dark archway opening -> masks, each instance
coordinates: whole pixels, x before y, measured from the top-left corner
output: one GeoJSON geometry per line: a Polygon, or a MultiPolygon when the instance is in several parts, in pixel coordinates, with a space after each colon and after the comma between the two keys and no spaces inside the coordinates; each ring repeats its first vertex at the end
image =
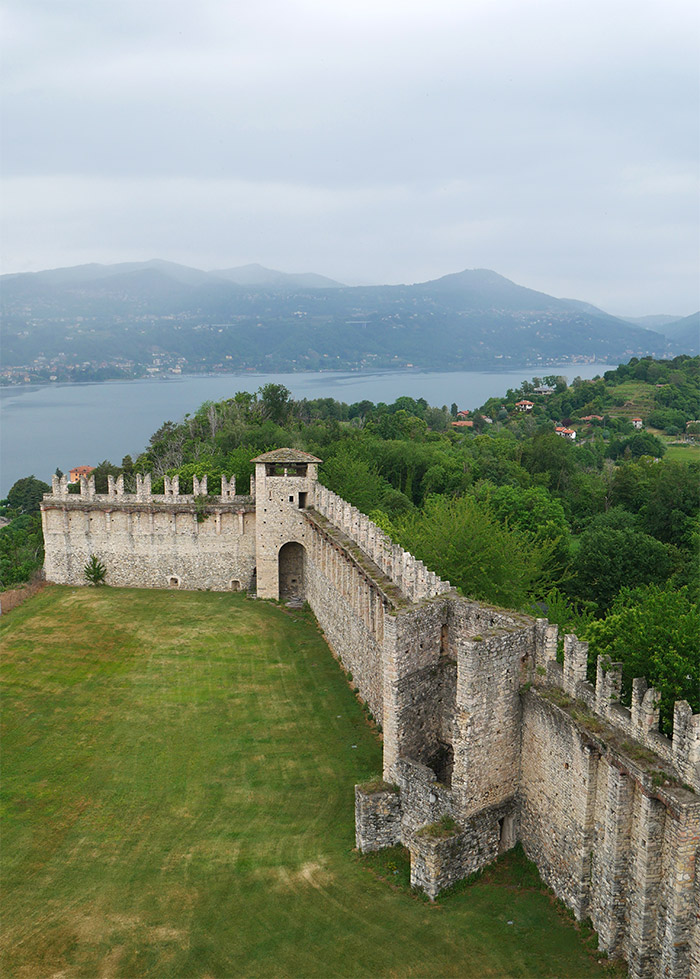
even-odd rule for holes
{"type": "Polygon", "coordinates": [[[304,585],[305,561],[305,551],[303,546],[295,541],[285,544],[279,551],[279,597],[281,601],[303,600],[305,596],[304,585]]]}

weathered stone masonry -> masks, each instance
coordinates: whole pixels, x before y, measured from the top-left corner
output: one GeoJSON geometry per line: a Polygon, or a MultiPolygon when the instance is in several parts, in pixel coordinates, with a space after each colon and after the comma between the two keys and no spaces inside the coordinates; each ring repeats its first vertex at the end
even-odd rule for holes
{"type": "Polygon", "coordinates": [[[195,481],[193,495],[180,496],[177,479],[166,480],[164,495],[151,495],[149,477],[139,478],[136,494],[124,494],[122,480],[110,480],[108,494],[96,495],[91,480],[81,480],[81,496],[68,495],[66,481],[57,479],[42,505],[48,580],[83,585],[83,568],[93,552],[105,563],[111,585],[256,590],[260,597],[309,602],[329,642],[384,730],[383,784],[356,788],[356,839],[362,851],[402,842],[410,849],[412,880],[432,897],[520,841],[546,881],[579,918],[591,917],[605,951],[626,958],[633,978],[700,976],[700,720],[683,701],[676,708],[672,741],[658,733],[657,693],[636,679],[630,710],[619,704],[621,680],[617,664],[599,662],[596,686],[586,683],[587,645],[566,636],[563,667],[556,662],[557,629],[547,622],[466,601],[407,552],[391,542],[368,518],[317,482],[318,458],[284,448],[258,457],[249,495],[237,495],[234,481],[223,480],[220,496],[208,497],[206,481],[195,481]]]}
{"type": "Polygon", "coordinates": [[[124,494],[122,478],[109,477],[109,493],[104,495],[94,494],[94,479],[81,478],[81,495],[68,494],[66,477],[53,477],[53,491],[42,503],[42,523],[46,550],[45,571],[48,580],[71,585],[84,585],[83,570],[91,554],[98,555],[107,568],[109,584],[120,586],[202,588],[216,590],[235,590],[251,588],[256,560],[255,504],[252,496],[236,496],[235,481],[222,480],[222,493],[204,508],[197,505],[207,496],[207,480],[197,481],[192,496],[179,495],[178,478],[166,479],[164,495],[151,495],[149,475],[137,478],[136,493],[124,494]],[[205,508],[209,519],[198,519],[205,508]]]}

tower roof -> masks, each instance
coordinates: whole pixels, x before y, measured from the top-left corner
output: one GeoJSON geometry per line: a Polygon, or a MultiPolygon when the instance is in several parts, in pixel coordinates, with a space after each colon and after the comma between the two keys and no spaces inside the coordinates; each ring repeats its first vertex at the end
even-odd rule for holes
{"type": "Polygon", "coordinates": [[[322,460],[308,453],[299,450],[288,448],[281,448],[265,453],[264,453],[250,460],[255,463],[282,463],[299,464],[321,463],[322,460]]]}

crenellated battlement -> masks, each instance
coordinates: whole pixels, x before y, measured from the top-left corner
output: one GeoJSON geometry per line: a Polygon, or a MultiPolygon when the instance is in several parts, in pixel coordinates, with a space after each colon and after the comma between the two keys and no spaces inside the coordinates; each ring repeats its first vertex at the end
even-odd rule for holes
{"type": "Polygon", "coordinates": [[[556,661],[558,628],[543,620],[538,620],[538,628],[541,634],[547,634],[547,643],[539,641],[537,663],[541,670],[536,670],[533,678],[536,685],[544,683],[562,690],[572,699],[583,703],[588,710],[614,728],[655,754],[674,770],[679,780],[691,786],[695,791],[700,792],[700,714],[693,714],[688,701],[678,701],[674,706],[673,734],[670,739],[659,731],[659,692],[648,685],[645,677],[633,679],[630,708],[621,703],[622,679],[621,665],[604,656],[598,656],[596,666],[596,681],[594,685],[587,680],[589,645],[572,634],[564,636],[564,666],[556,661]]]}
{"type": "Polygon", "coordinates": [[[45,571],[48,581],[74,585],[85,585],[84,568],[92,555],[98,555],[107,570],[107,584],[120,586],[188,589],[235,590],[250,588],[255,581],[255,517],[254,480],[251,494],[237,495],[235,477],[221,476],[220,495],[208,495],[208,477],[193,477],[193,493],[181,494],[179,476],[164,477],[163,493],[152,493],[152,475],[136,473],[133,491],[126,492],[124,476],[107,476],[107,493],[96,493],[94,476],[80,478],[80,493],[70,493],[66,477],[52,477],[52,492],[44,496],[41,506],[45,549],[45,571]]]}
{"type": "Polygon", "coordinates": [[[60,503],[118,503],[126,504],[149,503],[159,504],[168,503],[193,506],[199,499],[211,506],[247,501],[252,502],[255,497],[255,478],[251,477],[249,493],[237,495],[235,476],[221,476],[220,495],[208,495],[208,476],[193,477],[193,493],[181,495],[179,485],[179,476],[164,476],[164,493],[155,495],[152,491],[152,477],[150,473],[141,474],[137,473],[135,477],[135,492],[125,492],[123,475],[116,477],[108,475],[108,491],[105,495],[96,493],[94,476],[80,476],[80,494],[69,493],[67,476],[52,476],[52,493],[44,495],[44,503],[48,505],[60,503]]]}
{"type": "Polygon", "coordinates": [[[434,598],[451,590],[450,583],[442,580],[419,560],[395,543],[374,523],[364,514],[327,488],[318,483],[315,496],[315,509],[354,542],[374,563],[388,579],[392,581],[412,603],[434,598]]]}

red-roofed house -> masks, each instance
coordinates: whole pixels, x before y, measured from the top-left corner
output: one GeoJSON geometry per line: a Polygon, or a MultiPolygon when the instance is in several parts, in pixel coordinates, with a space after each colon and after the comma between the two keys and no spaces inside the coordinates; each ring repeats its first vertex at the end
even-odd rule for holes
{"type": "Polygon", "coordinates": [[[573,441],[576,439],[576,431],[572,429],[562,426],[556,426],[555,431],[559,436],[567,439],[573,441]]]}
{"type": "Polygon", "coordinates": [[[473,428],[473,421],[467,420],[459,420],[451,423],[451,426],[455,428],[473,428]]]}
{"type": "Polygon", "coordinates": [[[643,426],[643,422],[641,418],[632,418],[631,420],[633,425],[635,429],[640,430],[643,426]]]}
{"type": "Polygon", "coordinates": [[[528,400],[524,399],[516,402],[515,406],[516,410],[523,412],[530,412],[534,406],[534,403],[528,400]]]}

